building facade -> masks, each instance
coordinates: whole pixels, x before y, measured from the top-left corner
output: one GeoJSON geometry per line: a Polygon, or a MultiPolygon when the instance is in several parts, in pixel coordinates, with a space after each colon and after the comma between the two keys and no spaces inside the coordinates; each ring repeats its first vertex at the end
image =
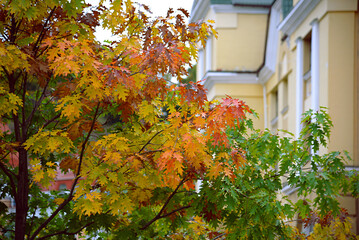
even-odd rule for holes
{"type": "MultiPolygon", "coordinates": [[[[297,137],[301,129],[300,117],[308,109],[318,110],[320,106],[326,106],[334,124],[328,149],[322,149],[321,152],[340,150],[347,150],[352,158],[347,164],[348,169],[359,169],[359,84],[358,65],[359,29],[358,0],[194,0],[191,16],[192,22],[211,19],[216,21],[214,26],[218,33],[219,39],[209,38],[206,47],[200,49],[197,67],[197,79],[205,79],[204,84],[208,91],[209,100],[220,99],[226,95],[242,99],[259,114],[259,119],[255,119],[255,128],[267,128],[272,130],[281,129],[294,133],[297,137]]],[[[359,201],[349,196],[343,196],[341,200],[343,206],[348,209],[353,221],[353,230],[359,234],[359,201]]],[[[291,189],[283,189],[283,193],[295,200],[297,194],[291,189]]]]}

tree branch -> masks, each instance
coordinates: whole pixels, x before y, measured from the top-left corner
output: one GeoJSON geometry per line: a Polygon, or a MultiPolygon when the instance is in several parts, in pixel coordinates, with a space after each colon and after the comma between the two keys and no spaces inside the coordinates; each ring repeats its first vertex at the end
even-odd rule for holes
{"type": "Polygon", "coordinates": [[[155,136],[150,137],[152,138],[148,140],[144,146],[140,149],[139,153],[141,153],[145,148],[156,136],[162,132],[164,131],[162,130],[160,131],[155,134],[153,135],[155,136]]]}
{"type": "Polygon", "coordinates": [[[59,114],[56,115],[52,118],[47,121],[43,126],[43,128],[46,128],[48,125],[61,116],[60,112],[59,114]]]}
{"type": "Polygon", "coordinates": [[[11,229],[6,229],[5,227],[1,226],[0,225],[0,229],[2,229],[2,232],[0,233],[13,232],[15,233],[15,231],[11,229]]]}
{"type": "Polygon", "coordinates": [[[166,214],[160,216],[159,219],[162,218],[164,218],[176,212],[180,211],[184,209],[190,208],[192,206],[190,205],[186,205],[188,206],[184,206],[174,210],[166,214]]]}
{"type": "Polygon", "coordinates": [[[44,87],[40,97],[36,102],[33,109],[32,110],[25,122],[26,127],[26,131],[24,128],[23,131],[26,132],[27,132],[28,128],[27,126],[30,126],[32,119],[34,115],[38,108],[39,108],[40,104],[44,98],[45,97],[45,93],[49,84],[50,80],[50,78],[46,83],[46,85],[44,87]]]}
{"type": "Polygon", "coordinates": [[[26,118],[25,114],[26,114],[25,108],[26,96],[27,80],[28,76],[27,77],[27,72],[24,73],[25,76],[23,78],[23,84],[22,89],[23,87],[22,100],[23,104],[22,105],[22,139],[24,140],[26,139],[27,131],[27,126],[25,118],[26,118]]]}
{"type": "Polygon", "coordinates": [[[79,176],[84,153],[87,143],[94,128],[97,117],[98,111],[99,111],[100,101],[97,105],[95,114],[89,131],[87,136],[86,137],[85,141],[83,142],[81,151],[80,155],[79,164],[76,174],[76,176],[77,178],[79,176]]]}
{"type": "Polygon", "coordinates": [[[53,236],[62,235],[60,234],[69,235],[74,235],[79,233],[85,228],[93,224],[94,223],[96,222],[93,221],[91,222],[90,222],[81,227],[80,229],[74,232],[67,232],[67,229],[62,231],[46,235],[44,237],[38,238],[38,240],[47,239],[53,236]]]}
{"type": "MultiPolygon", "coordinates": [[[[19,119],[17,114],[13,113],[12,114],[12,118],[14,126],[15,136],[16,141],[22,143],[23,139],[21,138],[22,134],[20,134],[20,128],[21,130],[19,119]]],[[[14,93],[15,91],[15,87],[17,79],[16,79],[12,73],[10,74],[6,74],[9,80],[8,84],[9,86],[9,91],[10,93],[14,93]]],[[[3,68],[4,70],[6,69],[4,68],[3,68]]],[[[6,70],[5,72],[7,72],[6,70]]]]}
{"type": "Polygon", "coordinates": [[[9,178],[12,191],[14,198],[16,195],[16,187],[13,177],[16,177],[16,174],[15,174],[4,165],[2,161],[4,159],[8,156],[10,152],[5,155],[5,156],[0,159],[0,168],[7,176],[9,178]]]}
{"type": "Polygon", "coordinates": [[[213,240],[218,239],[226,235],[226,233],[222,233],[224,234],[219,235],[216,237],[211,240],[213,240]]]}
{"type": "Polygon", "coordinates": [[[50,215],[50,217],[45,220],[37,229],[32,235],[29,239],[30,240],[34,240],[35,238],[39,233],[58,213],[59,212],[72,200],[74,191],[78,181],[80,179],[80,175],[79,175],[83,158],[84,153],[87,143],[94,128],[98,113],[100,104],[100,102],[99,102],[96,109],[91,126],[91,127],[85,140],[82,145],[81,153],[80,156],[80,160],[77,172],[76,173],[76,178],[75,178],[73,183],[69,194],[66,200],[60,204],[56,210],[50,215]]]}
{"type": "Polygon", "coordinates": [[[56,7],[57,6],[53,7],[43,26],[39,35],[33,49],[34,53],[34,58],[37,58],[37,53],[39,48],[39,44],[43,39],[43,38],[45,35],[44,30],[45,32],[45,29],[53,14],[56,8],[56,7]]]}
{"type": "Polygon", "coordinates": [[[182,187],[183,183],[187,181],[185,176],[180,182],[177,186],[176,188],[167,199],[166,201],[159,212],[153,219],[148,222],[143,226],[139,229],[142,230],[144,230],[157,220],[174,213],[175,212],[189,207],[191,206],[186,206],[173,211],[171,213],[163,215],[162,214],[165,209],[169,203],[170,201],[176,193],[180,187],[181,185],[182,187]]]}

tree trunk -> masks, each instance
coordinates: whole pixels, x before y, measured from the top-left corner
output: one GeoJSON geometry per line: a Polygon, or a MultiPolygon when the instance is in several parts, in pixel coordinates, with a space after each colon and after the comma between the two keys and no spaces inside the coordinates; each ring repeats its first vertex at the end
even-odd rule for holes
{"type": "Polygon", "coordinates": [[[16,206],[15,231],[15,240],[24,240],[25,238],[26,224],[26,220],[28,209],[29,188],[28,169],[27,152],[22,146],[19,150],[19,166],[18,185],[16,194],[15,198],[16,206]]]}

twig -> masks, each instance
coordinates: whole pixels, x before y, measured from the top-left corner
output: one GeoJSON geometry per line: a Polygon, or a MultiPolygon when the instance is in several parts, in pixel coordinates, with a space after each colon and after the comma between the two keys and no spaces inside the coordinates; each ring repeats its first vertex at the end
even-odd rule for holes
{"type": "Polygon", "coordinates": [[[43,126],[43,128],[47,127],[48,125],[61,116],[60,112],[59,114],[56,115],[52,118],[47,121],[43,126]]]}
{"type": "Polygon", "coordinates": [[[153,219],[148,222],[143,226],[140,229],[140,230],[144,230],[157,220],[165,217],[171,214],[172,214],[177,211],[187,208],[191,207],[190,206],[186,206],[178,209],[169,213],[169,214],[162,215],[163,212],[169,203],[170,201],[176,193],[180,187],[180,185],[181,187],[186,180],[186,175],[180,182],[177,186],[176,188],[167,199],[166,201],[159,212],[153,219]]]}
{"type": "Polygon", "coordinates": [[[215,240],[221,238],[221,237],[226,235],[226,233],[222,233],[224,234],[219,235],[212,239],[213,240],[215,240]]]}
{"type": "Polygon", "coordinates": [[[56,8],[55,6],[51,11],[44,24],[38,37],[33,49],[34,53],[34,58],[36,58],[37,52],[39,48],[39,44],[42,40],[45,35],[44,30],[45,32],[45,29],[53,14],[56,8]]]}
{"type": "Polygon", "coordinates": [[[67,232],[67,229],[65,230],[50,234],[43,236],[45,237],[38,238],[39,240],[43,239],[47,239],[53,236],[64,234],[65,235],[75,235],[79,233],[85,228],[93,224],[95,222],[93,221],[91,222],[90,222],[83,226],[78,230],[74,232],[67,232]]]}
{"type": "Polygon", "coordinates": [[[190,205],[186,205],[188,206],[184,206],[174,210],[168,213],[161,216],[160,217],[160,218],[164,218],[176,212],[180,211],[184,209],[190,208],[192,206],[190,205]]]}
{"type": "Polygon", "coordinates": [[[2,160],[6,158],[9,154],[10,152],[7,153],[7,154],[3,156],[0,160],[0,168],[7,176],[9,178],[12,191],[13,195],[16,196],[16,187],[13,177],[16,177],[16,174],[11,171],[12,170],[7,169],[7,168],[2,162],[2,160]]]}
{"type": "Polygon", "coordinates": [[[153,135],[155,136],[150,137],[152,138],[148,140],[144,146],[140,149],[139,153],[141,153],[145,148],[156,136],[162,132],[164,131],[162,130],[160,131],[155,134],[153,135]]]}
{"type": "MultiPolygon", "coordinates": [[[[39,108],[40,104],[45,97],[45,93],[49,84],[50,80],[50,78],[46,83],[46,85],[44,87],[41,95],[37,102],[36,101],[35,105],[30,114],[26,120],[24,124],[24,125],[29,126],[30,126],[30,124],[34,115],[38,108],[39,108]]],[[[22,130],[24,131],[22,132],[27,132],[27,128],[22,130]]]]}

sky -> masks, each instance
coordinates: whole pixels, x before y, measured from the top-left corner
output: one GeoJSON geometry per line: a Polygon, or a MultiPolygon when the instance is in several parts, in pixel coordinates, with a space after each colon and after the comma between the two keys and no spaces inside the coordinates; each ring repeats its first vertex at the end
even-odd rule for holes
{"type": "Polygon", "coordinates": [[[136,1],[147,5],[148,5],[154,14],[154,15],[161,16],[166,15],[167,11],[169,8],[173,8],[174,10],[178,8],[183,8],[189,11],[190,12],[192,6],[193,0],[138,0],[136,1]]]}
{"type": "MultiPolygon", "coordinates": [[[[173,8],[175,10],[179,8],[183,8],[187,10],[188,10],[189,14],[191,11],[193,0],[133,0],[133,2],[138,2],[144,4],[146,4],[151,10],[155,16],[166,16],[167,11],[169,8],[173,8]]],[[[103,29],[97,28],[96,30],[96,34],[95,34],[98,40],[102,42],[105,40],[110,40],[111,38],[111,33],[104,31],[103,29]]],[[[87,0],[87,1],[92,3],[93,4],[94,2],[98,2],[98,0],[87,0]]]]}

